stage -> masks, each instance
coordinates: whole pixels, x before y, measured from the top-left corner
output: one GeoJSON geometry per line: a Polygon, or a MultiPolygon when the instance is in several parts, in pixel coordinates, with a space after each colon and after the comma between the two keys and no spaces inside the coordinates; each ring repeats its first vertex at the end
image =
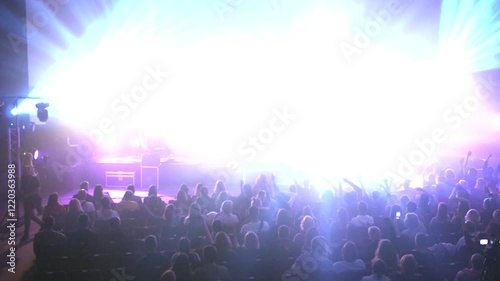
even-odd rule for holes
{"type": "Polygon", "coordinates": [[[116,202],[120,201],[128,185],[135,185],[136,196],[147,197],[149,186],[154,185],[158,186],[158,193],[166,202],[175,198],[180,186],[185,183],[190,189],[190,195],[194,194],[196,184],[201,183],[207,187],[211,194],[216,181],[220,179],[225,183],[226,189],[231,196],[238,196],[240,192],[240,180],[252,184],[259,174],[263,173],[270,177],[273,174],[278,174],[278,185],[286,189],[288,185],[292,183],[289,178],[294,172],[284,166],[276,163],[258,164],[245,163],[239,170],[232,169],[223,163],[213,164],[203,163],[189,159],[171,158],[157,158],[158,161],[151,161],[140,156],[111,157],[107,156],[81,162],[58,178],[55,168],[57,165],[50,161],[46,164],[47,168],[40,169],[42,177],[45,173],[47,177],[46,184],[42,178],[42,192],[45,198],[52,192],[58,192],[63,203],[67,203],[77,191],[81,182],[87,180],[90,184],[90,191],[92,195],[94,186],[98,184],[102,185],[105,192],[109,192],[112,199],[116,202]]]}

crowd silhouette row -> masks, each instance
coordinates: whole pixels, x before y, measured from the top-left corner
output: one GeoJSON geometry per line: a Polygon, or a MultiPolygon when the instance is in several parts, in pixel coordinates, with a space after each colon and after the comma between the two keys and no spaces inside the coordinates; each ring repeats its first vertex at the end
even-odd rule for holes
{"type": "Polygon", "coordinates": [[[399,185],[387,181],[369,190],[359,182],[343,179],[320,191],[307,181],[302,184],[294,183],[285,191],[277,187],[274,176],[260,175],[252,185],[241,182],[239,195],[231,197],[222,181],[217,181],[212,191],[202,184],[197,184],[192,192],[187,185],[181,185],[174,200],[165,203],[158,195],[156,186],[150,186],[147,198],[136,197],[133,184],[128,187],[121,201],[115,203],[100,185],[95,185],[91,196],[88,182],[82,182],[79,189],[67,206],[59,204],[57,192],[50,195],[44,208],[38,210],[43,219],[41,231],[34,236],[34,249],[37,273],[40,280],[61,277],[71,279],[72,274],[95,274],[97,279],[109,280],[119,274],[134,276],[136,280],[179,280],[183,281],[236,280],[350,280],[357,281],[442,280],[479,281],[484,268],[485,249],[492,246],[479,243],[483,238],[493,242],[500,234],[500,214],[497,184],[500,169],[489,167],[489,156],[482,168],[467,168],[470,152],[459,169],[426,170],[422,185],[415,187],[408,179],[399,185]]]}

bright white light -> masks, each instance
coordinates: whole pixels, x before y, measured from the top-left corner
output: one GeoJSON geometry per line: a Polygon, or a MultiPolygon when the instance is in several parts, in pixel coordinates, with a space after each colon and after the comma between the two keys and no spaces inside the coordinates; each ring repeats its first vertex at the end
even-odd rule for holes
{"type": "Polygon", "coordinates": [[[258,32],[243,30],[207,33],[182,46],[172,47],[168,31],[162,30],[162,37],[146,26],[127,29],[134,24],[127,22],[123,29],[112,30],[98,43],[94,42],[103,24],[98,22],[88,27],[81,41],[93,47],[88,52],[83,47],[73,53],[62,54],[61,62],[54,67],[36,94],[51,97],[51,116],[58,116],[67,123],[88,133],[100,128],[102,121],[111,121],[110,132],[101,132],[103,138],[102,147],[109,155],[118,152],[129,143],[135,148],[145,148],[149,138],[162,139],[178,155],[190,157],[206,162],[214,162],[235,160],[245,164],[248,157],[237,149],[269,124],[275,110],[287,106],[296,117],[280,132],[275,133],[272,141],[255,148],[257,162],[286,162],[295,169],[319,179],[324,175],[355,177],[360,174],[373,178],[384,173],[419,138],[429,136],[437,122],[442,122],[443,110],[472,83],[467,67],[459,50],[433,61],[425,61],[412,55],[412,50],[390,50],[373,45],[363,50],[363,58],[353,65],[347,65],[345,57],[337,57],[338,39],[347,36],[352,30],[344,13],[320,5],[310,15],[298,20],[290,33],[275,34],[272,29],[262,29],[258,32]],[[159,60],[163,69],[171,69],[172,75],[142,101],[125,105],[123,100],[138,83],[142,83],[147,67],[155,67],[159,60]],[[122,117],[113,106],[117,102],[129,112],[122,117]]]}
{"type": "Polygon", "coordinates": [[[298,21],[295,27],[295,33],[302,40],[303,44],[309,44],[313,45],[321,42],[323,43],[335,40],[344,36],[348,33],[349,29],[346,16],[343,12],[333,12],[330,8],[323,4],[319,4],[311,14],[298,21]]]}

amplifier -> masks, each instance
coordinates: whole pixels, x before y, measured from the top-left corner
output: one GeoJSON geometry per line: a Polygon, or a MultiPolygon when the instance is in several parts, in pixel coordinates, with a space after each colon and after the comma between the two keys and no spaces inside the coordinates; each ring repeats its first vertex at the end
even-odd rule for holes
{"type": "Polygon", "coordinates": [[[117,171],[119,172],[106,171],[106,187],[125,187],[125,188],[129,185],[135,185],[135,172],[127,172],[117,171]]]}
{"type": "Polygon", "coordinates": [[[159,190],[159,167],[157,166],[141,166],[141,188],[148,190],[146,189],[148,189],[150,185],[155,185],[159,190]]]}

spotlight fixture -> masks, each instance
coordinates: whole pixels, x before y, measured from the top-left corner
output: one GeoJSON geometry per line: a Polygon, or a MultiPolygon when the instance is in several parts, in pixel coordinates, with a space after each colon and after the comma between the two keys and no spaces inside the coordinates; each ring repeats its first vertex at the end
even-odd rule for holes
{"type": "Polygon", "coordinates": [[[36,106],[38,110],[37,112],[37,116],[40,122],[46,122],[48,119],[48,114],[47,107],[50,105],[47,103],[37,103],[36,106]]]}

